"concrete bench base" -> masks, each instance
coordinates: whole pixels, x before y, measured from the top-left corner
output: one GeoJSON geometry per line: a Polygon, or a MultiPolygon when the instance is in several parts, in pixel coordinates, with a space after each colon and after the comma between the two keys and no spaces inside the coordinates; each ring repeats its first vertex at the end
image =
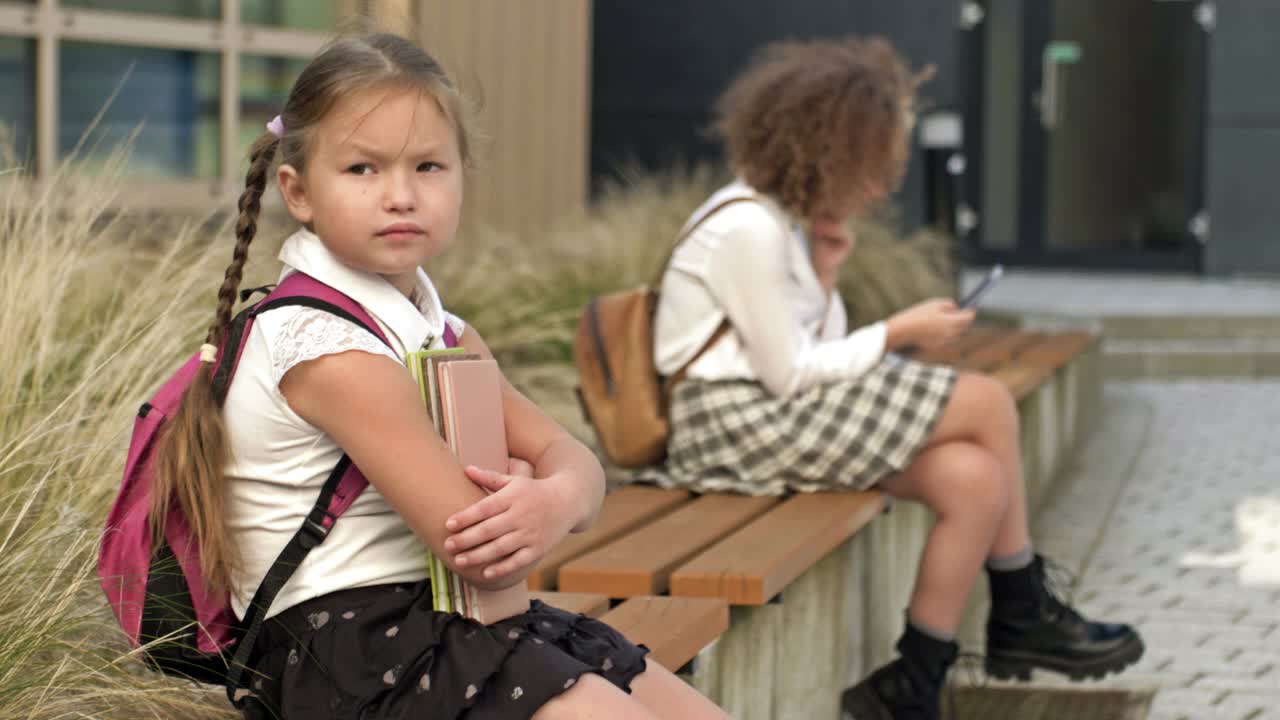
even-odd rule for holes
{"type": "Polygon", "coordinates": [[[847,683],[852,647],[860,623],[858,593],[851,592],[848,579],[856,563],[854,550],[863,534],[880,523],[879,519],[831,553],[790,584],[779,599],[769,605],[732,607],[729,630],[696,658],[689,681],[738,720],[766,720],[774,718],[839,718],[838,693],[831,690],[847,683]]]}

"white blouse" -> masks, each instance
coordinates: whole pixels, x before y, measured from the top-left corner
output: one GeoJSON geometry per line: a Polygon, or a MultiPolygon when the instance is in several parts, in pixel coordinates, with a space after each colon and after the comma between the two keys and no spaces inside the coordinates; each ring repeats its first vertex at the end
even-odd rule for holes
{"type": "MultiPolygon", "coordinates": [[[[241,618],[271,563],[299,528],[343,451],[329,436],[294,413],[278,388],[280,380],[292,366],[329,354],[355,350],[390,357],[402,364],[405,350],[441,346],[446,321],[460,338],[466,324],[444,311],[428,276],[419,270],[416,305],[380,276],[351,269],[333,257],[314,234],[301,230],[286,241],[279,255],[285,266],[282,278],[296,268],[347,294],[369,312],[395,347],[394,351],[370,333],[348,321],[317,309],[290,306],[263,313],[255,320],[223,410],[232,459],[226,470],[230,480],[228,512],[232,537],[242,552],[242,565],[234,579],[233,609],[241,618]]],[[[306,600],[338,590],[384,583],[418,581],[428,576],[427,548],[373,486],[368,486],[336,524],[325,541],[312,550],[275,599],[266,617],[306,600]]]]}
{"type": "Polygon", "coordinates": [[[688,378],[700,380],[749,380],[761,382],[773,395],[785,397],[825,382],[855,379],[878,363],[885,353],[886,327],[882,321],[848,334],[844,306],[837,292],[828,293],[820,284],[810,260],[808,244],[797,222],[774,200],[739,181],[722,188],[694,213],[686,228],[729,197],[749,197],[756,202],[735,202],[710,215],[676,250],[662,281],[655,321],[655,361],[660,374],[672,375],[698,352],[727,316],[733,328],[689,368],[688,378]]]}

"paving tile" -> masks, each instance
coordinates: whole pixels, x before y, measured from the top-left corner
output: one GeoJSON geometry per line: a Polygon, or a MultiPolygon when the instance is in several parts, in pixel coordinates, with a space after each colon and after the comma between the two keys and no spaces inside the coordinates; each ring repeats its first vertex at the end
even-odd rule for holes
{"type": "Polygon", "coordinates": [[[1151,717],[1155,720],[1219,718],[1255,720],[1280,716],[1280,481],[1280,456],[1273,439],[1280,422],[1280,381],[1199,380],[1195,381],[1108,383],[1103,424],[1125,433],[1117,418],[1132,423],[1140,406],[1155,419],[1137,447],[1125,454],[1103,434],[1092,436],[1074,470],[1059,482],[1063,489],[1048,498],[1040,516],[1049,519],[1061,505],[1064,516],[1036,523],[1036,543],[1042,548],[1071,547],[1078,572],[1072,592],[1077,605],[1087,616],[1135,623],[1149,647],[1145,658],[1128,672],[1099,683],[1109,687],[1159,687],[1151,717]],[[1117,478],[1121,465],[1130,473],[1117,478]]]}
{"type": "Polygon", "coordinates": [[[1201,689],[1166,689],[1157,693],[1151,709],[1151,720],[1206,720],[1222,717],[1217,714],[1218,708],[1214,705],[1227,693],[1201,689]]]}

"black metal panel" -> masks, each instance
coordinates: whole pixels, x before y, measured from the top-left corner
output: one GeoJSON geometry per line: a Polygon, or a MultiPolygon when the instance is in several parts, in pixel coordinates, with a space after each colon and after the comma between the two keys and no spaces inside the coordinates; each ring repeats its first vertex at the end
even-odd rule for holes
{"type": "Polygon", "coordinates": [[[1230,0],[1216,3],[1216,19],[1212,37],[1210,116],[1213,125],[1258,126],[1280,126],[1280,92],[1276,91],[1276,73],[1280,65],[1280,47],[1277,43],[1277,31],[1280,27],[1280,3],[1273,0],[1230,0]]]}
{"type": "Polygon", "coordinates": [[[1218,128],[1210,129],[1209,182],[1209,199],[1212,222],[1212,229],[1206,251],[1207,271],[1216,274],[1235,274],[1280,273],[1280,244],[1275,240],[1280,223],[1280,204],[1277,200],[1276,183],[1277,169],[1280,165],[1280,128],[1218,128]]]}
{"type": "MultiPolygon", "coordinates": [[[[848,35],[884,35],[899,48],[915,68],[934,63],[938,74],[921,92],[927,106],[958,106],[957,31],[952,4],[929,0],[854,0],[842,3],[825,0],[701,0],[697,2],[633,2],[629,0],[597,0],[593,8],[592,131],[591,166],[596,188],[601,179],[612,176],[620,163],[637,162],[645,169],[659,169],[678,161],[721,162],[719,145],[708,133],[714,101],[756,50],[772,41],[848,35]]],[[[919,224],[924,212],[921,161],[915,157],[899,201],[909,224],[919,224]]]]}

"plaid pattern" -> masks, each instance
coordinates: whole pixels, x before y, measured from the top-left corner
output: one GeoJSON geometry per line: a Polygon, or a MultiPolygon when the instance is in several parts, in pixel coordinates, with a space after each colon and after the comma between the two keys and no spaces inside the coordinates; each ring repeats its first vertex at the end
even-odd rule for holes
{"type": "Polygon", "coordinates": [[[667,466],[640,471],[634,479],[701,492],[731,492],[763,496],[831,490],[863,490],[908,466],[921,449],[944,410],[957,377],[954,369],[889,356],[857,380],[819,385],[785,399],[777,398],[756,381],[682,382],[674,390],[669,413],[671,426],[667,466]]]}

